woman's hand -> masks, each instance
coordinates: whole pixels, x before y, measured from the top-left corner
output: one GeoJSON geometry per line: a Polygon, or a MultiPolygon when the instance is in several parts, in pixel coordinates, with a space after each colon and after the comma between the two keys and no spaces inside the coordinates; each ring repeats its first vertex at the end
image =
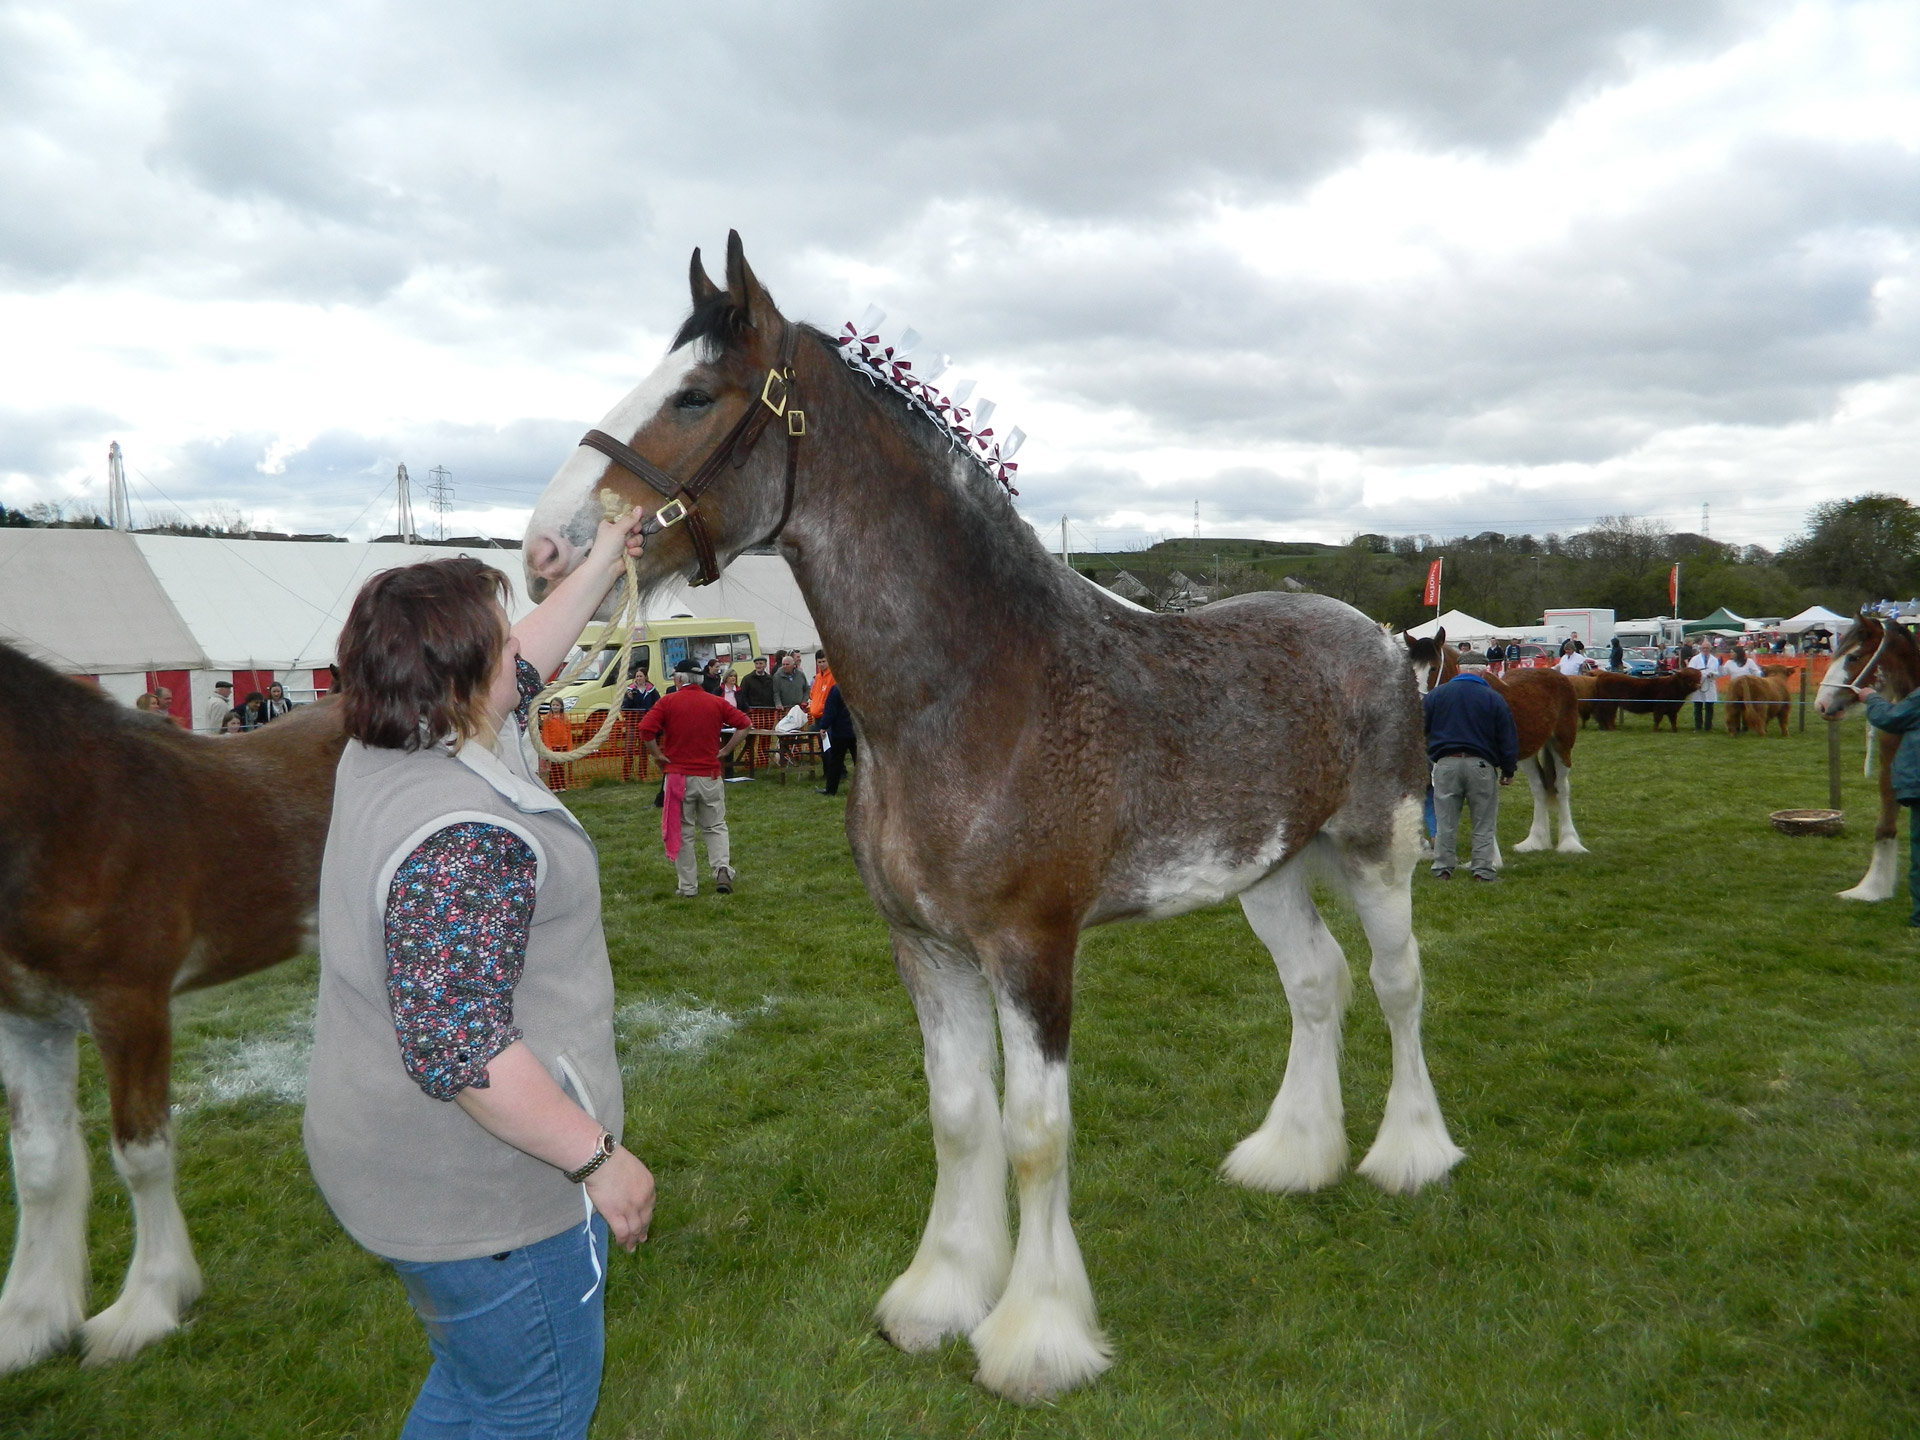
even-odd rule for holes
{"type": "Polygon", "coordinates": [[[655,1200],[655,1181],[647,1166],[623,1147],[617,1147],[612,1155],[584,1182],[587,1194],[595,1209],[607,1222],[613,1239],[630,1252],[647,1239],[655,1200]]]}
{"type": "Polygon", "coordinates": [[[610,575],[621,571],[628,556],[638,558],[642,553],[644,541],[639,528],[644,514],[640,506],[634,506],[600,523],[583,568],[610,575]]]}

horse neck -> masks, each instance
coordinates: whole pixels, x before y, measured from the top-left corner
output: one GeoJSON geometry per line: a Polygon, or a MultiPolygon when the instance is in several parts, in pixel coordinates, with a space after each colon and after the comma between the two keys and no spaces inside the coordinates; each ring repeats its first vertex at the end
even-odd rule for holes
{"type": "Polygon", "coordinates": [[[1920,648],[1903,632],[1890,634],[1880,661],[1875,679],[1879,679],[1891,698],[1901,700],[1920,686],[1920,648]]]}
{"type": "Polygon", "coordinates": [[[1003,689],[1009,669],[1036,675],[1075,615],[1091,616],[1095,598],[1046,551],[995,481],[928,427],[904,417],[890,392],[879,391],[832,356],[821,356],[806,379],[809,437],[801,454],[793,507],[780,543],[822,636],[836,678],[867,724],[877,712],[919,709],[988,687],[1003,689]]]}

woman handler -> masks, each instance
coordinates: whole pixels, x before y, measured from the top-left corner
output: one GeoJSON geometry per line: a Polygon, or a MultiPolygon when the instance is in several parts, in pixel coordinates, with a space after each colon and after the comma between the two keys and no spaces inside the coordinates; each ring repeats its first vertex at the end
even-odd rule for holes
{"type": "Polygon", "coordinates": [[[613,984],[602,930],[596,849],[570,812],[536,780],[521,745],[527,706],[640,544],[637,511],[602,525],[587,560],[520,624],[508,627],[505,577],[467,557],[403,567],[374,576],[357,596],[338,645],[349,742],[338,765],[318,909],[321,974],[304,1134],[312,1172],[333,1211],[354,1240],[393,1265],[427,1331],[433,1362],[402,1435],[584,1436],[597,1401],[603,1357],[603,1280],[608,1232],[630,1251],[646,1238],[655,1192],[650,1171],[619,1144],[624,1104],[612,1030],[613,984]]]}

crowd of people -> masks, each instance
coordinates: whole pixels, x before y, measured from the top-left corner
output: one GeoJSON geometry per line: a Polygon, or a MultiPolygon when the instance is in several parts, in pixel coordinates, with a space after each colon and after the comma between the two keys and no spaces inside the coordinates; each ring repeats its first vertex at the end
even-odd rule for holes
{"type": "MultiPolygon", "coordinates": [[[[253,730],[289,713],[298,706],[286,696],[284,687],[279,683],[270,684],[265,692],[251,691],[236,704],[231,680],[215,681],[213,696],[207,701],[204,715],[208,729],[221,736],[253,730]]],[[[172,714],[173,693],[170,687],[159,685],[135,699],[135,709],[167,717],[172,714]]]]}

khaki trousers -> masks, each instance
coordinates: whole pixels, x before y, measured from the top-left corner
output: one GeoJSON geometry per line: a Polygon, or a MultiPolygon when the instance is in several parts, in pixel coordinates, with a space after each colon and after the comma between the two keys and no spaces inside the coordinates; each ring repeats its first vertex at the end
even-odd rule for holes
{"type": "Polygon", "coordinates": [[[687,776],[681,823],[681,848],[675,863],[678,893],[690,896],[698,893],[698,874],[694,848],[696,832],[704,837],[709,867],[715,872],[730,865],[730,846],[725,814],[724,783],[721,779],[687,776]]]}

